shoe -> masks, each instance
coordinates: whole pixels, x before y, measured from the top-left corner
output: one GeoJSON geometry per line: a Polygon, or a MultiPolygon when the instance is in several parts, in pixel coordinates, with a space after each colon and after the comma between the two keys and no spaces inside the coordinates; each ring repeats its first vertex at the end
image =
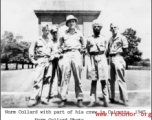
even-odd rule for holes
{"type": "Polygon", "coordinates": [[[66,105],[66,100],[62,100],[62,101],[59,106],[59,108],[65,107],[66,105]]]}
{"type": "Polygon", "coordinates": [[[28,101],[30,100],[30,97],[25,97],[25,100],[28,101]]]}
{"type": "Polygon", "coordinates": [[[115,99],[113,98],[111,98],[110,101],[110,103],[115,103],[115,99]]]}
{"type": "Polygon", "coordinates": [[[28,107],[31,107],[35,106],[38,102],[36,100],[30,99],[28,103],[28,107]]]}
{"type": "Polygon", "coordinates": [[[78,107],[83,107],[83,105],[82,100],[78,100],[78,107]]]}
{"type": "Polygon", "coordinates": [[[96,103],[94,102],[90,102],[88,106],[89,107],[94,107],[96,103]]]}
{"type": "Polygon", "coordinates": [[[49,104],[48,99],[42,99],[41,102],[42,104],[47,105],[49,104]]]}
{"type": "Polygon", "coordinates": [[[128,107],[129,106],[128,101],[125,101],[123,102],[124,106],[128,107]]]}
{"type": "Polygon", "coordinates": [[[108,107],[109,106],[107,102],[104,102],[104,107],[108,107]]]}

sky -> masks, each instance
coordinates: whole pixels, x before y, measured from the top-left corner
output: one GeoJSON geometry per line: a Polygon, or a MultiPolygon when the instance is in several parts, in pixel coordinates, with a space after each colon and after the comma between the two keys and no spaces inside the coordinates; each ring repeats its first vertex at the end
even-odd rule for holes
{"type": "MultiPolygon", "coordinates": [[[[151,58],[151,0],[92,0],[95,2],[99,2],[99,5],[101,5],[101,14],[99,15],[99,19],[101,19],[103,24],[103,28],[102,33],[103,34],[110,38],[111,34],[109,30],[109,25],[111,22],[115,22],[119,25],[120,31],[121,32],[122,32],[127,28],[132,28],[137,31],[137,36],[141,38],[142,39],[140,45],[139,43],[139,48],[143,53],[143,58],[151,58]]],[[[34,15],[34,10],[38,10],[41,4],[42,0],[1,0],[1,35],[6,31],[10,31],[14,33],[14,35],[15,35],[19,34],[23,36],[25,40],[30,40],[28,41],[36,40],[38,37],[38,20],[35,14],[34,15]]]]}

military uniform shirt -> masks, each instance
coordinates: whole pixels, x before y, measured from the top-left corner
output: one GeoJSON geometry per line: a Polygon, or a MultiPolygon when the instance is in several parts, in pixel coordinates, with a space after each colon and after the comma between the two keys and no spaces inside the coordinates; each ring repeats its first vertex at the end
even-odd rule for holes
{"type": "Polygon", "coordinates": [[[58,46],[59,48],[59,43],[60,42],[51,40],[51,54],[54,54],[59,53],[59,49],[58,46]]]}
{"type": "Polygon", "coordinates": [[[83,35],[82,34],[81,32],[75,29],[75,32],[72,34],[69,33],[69,30],[65,30],[65,31],[59,39],[60,43],[60,48],[61,46],[62,50],[74,49],[78,49],[85,48],[83,35]]]}
{"type": "Polygon", "coordinates": [[[104,51],[106,47],[106,37],[102,35],[97,36],[99,37],[94,37],[94,35],[93,35],[89,37],[87,43],[87,47],[89,50],[89,52],[95,52],[104,51]]]}
{"type": "Polygon", "coordinates": [[[113,54],[122,53],[123,52],[122,48],[128,48],[128,43],[127,39],[123,36],[121,35],[117,35],[115,38],[111,37],[109,41],[108,47],[109,49],[109,54],[113,54]]]}
{"type": "Polygon", "coordinates": [[[37,56],[41,56],[50,55],[51,53],[52,45],[51,41],[47,41],[49,42],[47,44],[44,39],[41,37],[40,37],[38,41],[33,42],[30,47],[29,52],[30,57],[37,56]]]}

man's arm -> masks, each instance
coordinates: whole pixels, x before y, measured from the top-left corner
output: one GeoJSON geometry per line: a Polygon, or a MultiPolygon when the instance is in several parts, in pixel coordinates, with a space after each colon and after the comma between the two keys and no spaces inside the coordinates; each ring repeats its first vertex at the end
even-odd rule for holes
{"type": "Polygon", "coordinates": [[[35,41],[31,43],[29,50],[29,58],[31,59],[32,63],[37,64],[36,60],[35,59],[35,54],[36,46],[37,42],[35,41]]]}
{"type": "Polygon", "coordinates": [[[35,51],[36,41],[35,41],[31,43],[29,50],[29,58],[34,57],[35,53],[35,51]]]}
{"type": "Polygon", "coordinates": [[[80,33],[80,39],[81,47],[80,52],[85,53],[86,47],[86,40],[82,33],[80,33]]]}
{"type": "Polygon", "coordinates": [[[122,40],[123,44],[122,48],[123,52],[123,56],[127,54],[128,52],[128,42],[126,38],[127,37],[122,36],[122,40]]]}
{"type": "Polygon", "coordinates": [[[111,39],[107,40],[105,44],[106,44],[105,47],[105,54],[107,58],[109,55],[109,50],[110,40],[111,39]]]}
{"type": "Polygon", "coordinates": [[[61,35],[61,38],[60,36],[58,41],[59,41],[58,47],[59,53],[63,53],[64,49],[63,47],[64,43],[64,39],[61,35]]]}
{"type": "Polygon", "coordinates": [[[123,48],[123,51],[124,55],[128,53],[128,48],[123,48]]]}

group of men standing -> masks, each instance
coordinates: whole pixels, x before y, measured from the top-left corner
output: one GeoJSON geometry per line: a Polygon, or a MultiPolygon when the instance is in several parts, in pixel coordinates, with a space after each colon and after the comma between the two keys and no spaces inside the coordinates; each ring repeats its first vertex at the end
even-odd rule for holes
{"type": "Polygon", "coordinates": [[[78,107],[83,107],[83,96],[84,98],[83,91],[82,86],[83,86],[82,82],[81,75],[83,64],[82,60],[84,55],[88,56],[89,60],[86,65],[87,71],[87,79],[89,79],[93,82],[91,83],[90,98],[91,100],[88,106],[93,107],[96,103],[96,95],[97,81],[100,81],[103,95],[104,105],[107,108],[109,101],[113,103],[115,102],[115,81],[117,81],[119,86],[120,93],[120,97],[126,107],[128,104],[128,97],[127,93],[126,82],[124,78],[125,72],[125,62],[123,56],[127,51],[128,43],[125,37],[119,34],[118,33],[118,26],[114,24],[110,24],[110,31],[112,32],[112,36],[108,42],[106,37],[101,34],[101,30],[103,26],[101,22],[97,18],[93,21],[92,25],[93,33],[95,33],[86,40],[84,40],[84,37],[80,30],[75,29],[78,22],[78,19],[72,15],[68,15],[66,19],[66,26],[69,28],[58,34],[58,30],[57,26],[49,30],[49,27],[47,25],[42,28],[42,35],[39,40],[33,43],[32,44],[29,50],[30,57],[33,63],[38,65],[35,70],[34,81],[33,89],[31,93],[30,98],[28,105],[32,106],[36,105],[39,101],[44,104],[48,104],[52,91],[52,87],[54,80],[56,72],[57,74],[58,92],[61,99],[61,103],[60,103],[59,107],[65,107],[66,105],[68,91],[70,80],[72,70],[75,82],[75,92],[78,103],[78,107]],[[110,67],[110,78],[108,81],[108,75],[109,65],[110,67]],[[48,36],[50,32],[52,36],[51,41],[48,36]]]}

